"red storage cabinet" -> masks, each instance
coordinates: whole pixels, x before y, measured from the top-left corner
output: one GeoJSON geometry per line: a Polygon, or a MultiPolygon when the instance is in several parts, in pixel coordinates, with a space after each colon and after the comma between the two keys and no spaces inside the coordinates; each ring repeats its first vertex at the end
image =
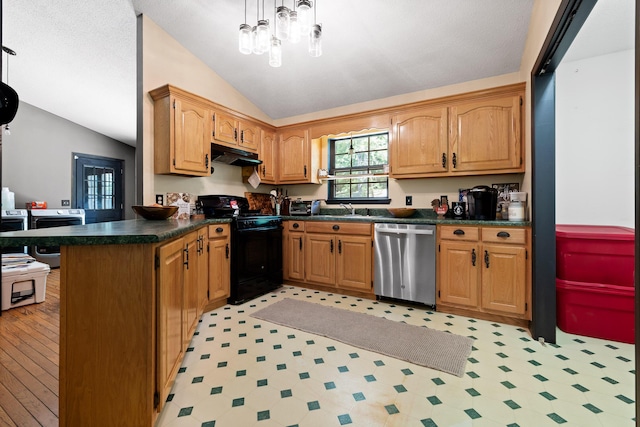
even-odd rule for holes
{"type": "Polygon", "coordinates": [[[562,331],[574,334],[627,343],[634,343],[635,332],[634,311],[635,288],[631,287],[594,283],[578,282],[556,279],[557,313],[557,325],[562,331]]]}
{"type": "Polygon", "coordinates": [[[634,247],[635,233],[634,229],[616,226],[572,225],[556,225],[556,275],[558,279],[577,282],[608,284],[634,287],[634,247]]]}

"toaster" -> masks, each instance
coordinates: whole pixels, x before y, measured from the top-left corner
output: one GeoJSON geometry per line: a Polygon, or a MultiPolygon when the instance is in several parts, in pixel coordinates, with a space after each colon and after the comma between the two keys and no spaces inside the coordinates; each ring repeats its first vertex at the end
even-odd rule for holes
{"type": "Polygon", "coordinates": [[[296,216],[307,216],[311,214],[311,206],[310,202],[306,202],[299,199],[295,200],[292,200],[290,206],[289,215],[296,216]]]}

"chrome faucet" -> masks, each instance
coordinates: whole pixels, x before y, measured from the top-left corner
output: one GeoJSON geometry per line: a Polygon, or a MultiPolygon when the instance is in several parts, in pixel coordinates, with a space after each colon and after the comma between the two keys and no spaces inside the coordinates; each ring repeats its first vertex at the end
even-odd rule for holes
{"type": "Polygon", "coordinates": [[[348,210],[349,212],[349,208],[351,210],[350,213],[352,215],[356,215],[355,210],[351,203],[350,203],[346,205],[344,203],[340,203],[340,206],[348,210]]]}

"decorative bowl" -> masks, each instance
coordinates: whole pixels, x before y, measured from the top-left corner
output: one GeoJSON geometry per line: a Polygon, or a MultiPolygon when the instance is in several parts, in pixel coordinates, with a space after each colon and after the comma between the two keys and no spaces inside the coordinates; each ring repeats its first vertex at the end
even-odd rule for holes
{"type": "Polygon", "coordinates": [[[141,215],[144,219],[153,220],[166,220],[178,211],[178,206],[153,206],[133,205],[132,208],[136,214],[141,215]]]}
{"type": "Polygon", "coordinates": [[[415,213],[416,209],[412,208],[388,208],[387,210],[393,217],[398,218],[404,218],[412,216],[415,213]]]}

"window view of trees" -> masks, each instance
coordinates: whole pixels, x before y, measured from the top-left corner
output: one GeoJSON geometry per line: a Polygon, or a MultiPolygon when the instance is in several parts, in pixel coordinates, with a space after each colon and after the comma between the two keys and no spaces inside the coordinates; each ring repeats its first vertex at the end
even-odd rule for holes
{"type": "Polygon", "coordinates": [[[388,176],[376,177],[370,175],[384,173],[385,167],[388,163],[388,133],[341,138],[329,140],[330,158],[330,173],[337,176],[344,175],[351,177],[343,179],[338,179],[329,182],[329,200],[350,201],[371,201],[388,199],[388,176]],[[354,178],[353,175],[367,175],[361,178],[354,178]]]}

